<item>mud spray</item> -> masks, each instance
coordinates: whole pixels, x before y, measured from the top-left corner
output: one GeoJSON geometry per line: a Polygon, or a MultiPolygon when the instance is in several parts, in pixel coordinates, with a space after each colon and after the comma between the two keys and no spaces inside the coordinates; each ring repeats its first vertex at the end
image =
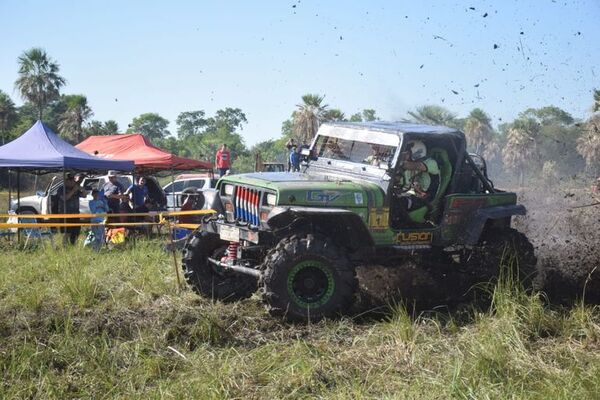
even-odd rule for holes
{"type": "MultiPolygon", "coordinates": [[[[513,226],[528,236],[536,250],[538,274],[535,281],[535,289],[544,292],[551,303],[566,304],[582,299],[589,303],[600,303],[600,205],[590,205],[600,200],[589,188],[574,181],[528,187],[524,189],[506,188],[518,194],[519,202],[527,207],[528,212],[526,216],[513,218],[513,226]]],[[[410,261],[386,266],[378,265],[361,266],[357,269],[360,285],[360,298],[357,306],[359,311],[384,308],[391,303],[403,302],[409,305],[414,304],[420,309],[451,307],[467,302],[472,302],[477,295],[479,283],[471,280],[468,275],[434,267],[424,267],[417,262],[410,261]]]]}

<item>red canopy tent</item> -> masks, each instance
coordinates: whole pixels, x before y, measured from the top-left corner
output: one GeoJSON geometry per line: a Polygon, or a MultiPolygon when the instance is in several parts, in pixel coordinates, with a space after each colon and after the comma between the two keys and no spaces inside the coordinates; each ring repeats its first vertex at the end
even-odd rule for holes
{"type": "Polygon", "coordinates": [[[136,172],[164,171],[202,169],[212,170],[212,164],[208,162],[191,159],[177,156],[160,149],[152,144],[149,139],[140,134],[123,134],[121,135],[91,136],[75,146],[76,148],[93,155],[104,158],[118,160],[133,160],[135,164],[136,172]]]}

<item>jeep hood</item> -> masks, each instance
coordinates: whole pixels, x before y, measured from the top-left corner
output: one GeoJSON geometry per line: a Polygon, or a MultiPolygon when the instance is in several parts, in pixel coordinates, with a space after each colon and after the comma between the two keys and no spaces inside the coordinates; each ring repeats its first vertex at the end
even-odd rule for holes
{"type": "Polygon", "coordinates": [[[375,183],[359,180],[350,180],[346,178],[334,178],[323,175],[313,175],[301,173],[269,172],[267,173],[253,173],[227,176],[221,180],[220,186],[227,183],[262,188],[277,192],[277,205],[295,205],[337,207],[382,207],[384,194],[382,189],[375,183]]]}

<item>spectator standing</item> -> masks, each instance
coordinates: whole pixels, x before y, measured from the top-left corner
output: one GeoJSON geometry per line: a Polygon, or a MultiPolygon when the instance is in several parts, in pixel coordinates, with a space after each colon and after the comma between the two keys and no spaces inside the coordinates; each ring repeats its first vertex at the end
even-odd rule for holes
{"type": "Polygon", "coordinates": [[[215,163],[216,167],[219,171],[221,177],[225,175],[231,166],[231,154],[226,144],[222,144],[221,148],[216,152],[215,163]]]}
{"type": "Polygon", "coordinates": [[[103,187],[104,195],[107,200],[108,207],[112,213],[119,213],[119,204],[121,200],[128,200],[128,196],[125,195],[123,185],[117,180],[118,176],[116,171],[110,170],[112,171],[108,171],[108,177],[109,181],[105,183],[103,187]]]}
{"type": "MultiPolygon", "coordinates": [[[[58,214],[80,214],[79,205],[79,197],[85,197],[84,192],[79,185],[75,182],[73,174],[67,173],[65,176],[65,181],[58,188],[57,196],[58,202],[58,214]]],[[[68,227],[61,227],[60,232],[64,234],[63,239],[64,243],[75,244],[82,228],[78,226],[70,226],[68,227]]],[[[65,219],[66,223],[78,223],[80,219],[65,219]]]]}
{"type": "Polygon", "coordinates": [[[294,138],[291,138],[286,142],[285,146],[287,149],[288,159],[287,166],[287,170],[289,173],[292,169],[292,166],[289,157],[289,155],[292,149],[292,147],[296,146],[295,140],[294,138]]]}
{"type": "MultiPolygon", "coordinates": [[[[93,189],[91,193],[93,198],[89,203],[89,207],[92,214],[104,214],[108,213],[109,209],[107,204],[100,196],[99,190],[93,189]]],[[[93,237],[90,244],[94,250],[98,251],[100,250],[105,239],[105,225],[95,225],[91,227],[91,232],[93,237]]],[[[90,221],[94,224],[103,224],[106,218],[100,217],[93,217],[90,221]]]]}
{"type": "Polygon", "coordinates": [[[78,173],[74,175],[74,178],[75,182],[81,186],[81,183],[82,185],[84,178],[87,176],[83,173],[78,173]]]}
{"type": "Polygon", "coordinates": [[[145,203],[149,196],[148,188],[146,185],[146,177],[139,177],[137,184],[132,185],[125,191],[125,195],[131,196],[132,207],[134,210],[138,208],[143,207],[145,203]]]}
{"type": "Polygon", "coordinates": [[[296,146],[294,145],[291,150],[289,157],[289,162],[291,167],[291,171],[294,172],[299,172],[300,170],[300,149],[296,146]]]}

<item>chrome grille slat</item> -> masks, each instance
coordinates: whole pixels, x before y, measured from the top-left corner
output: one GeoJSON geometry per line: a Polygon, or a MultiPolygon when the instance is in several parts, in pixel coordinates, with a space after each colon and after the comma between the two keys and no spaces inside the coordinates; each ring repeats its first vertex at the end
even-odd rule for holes
{"type": "Polygon", "coordinates": [[[263,197],[264,192],[260,190],[236,185],[234,189],[233,195],[234,215],[237,220],[255,225],[260,225],[260,218],[259,214],[260,210],[260,203],[263,197]]]}

